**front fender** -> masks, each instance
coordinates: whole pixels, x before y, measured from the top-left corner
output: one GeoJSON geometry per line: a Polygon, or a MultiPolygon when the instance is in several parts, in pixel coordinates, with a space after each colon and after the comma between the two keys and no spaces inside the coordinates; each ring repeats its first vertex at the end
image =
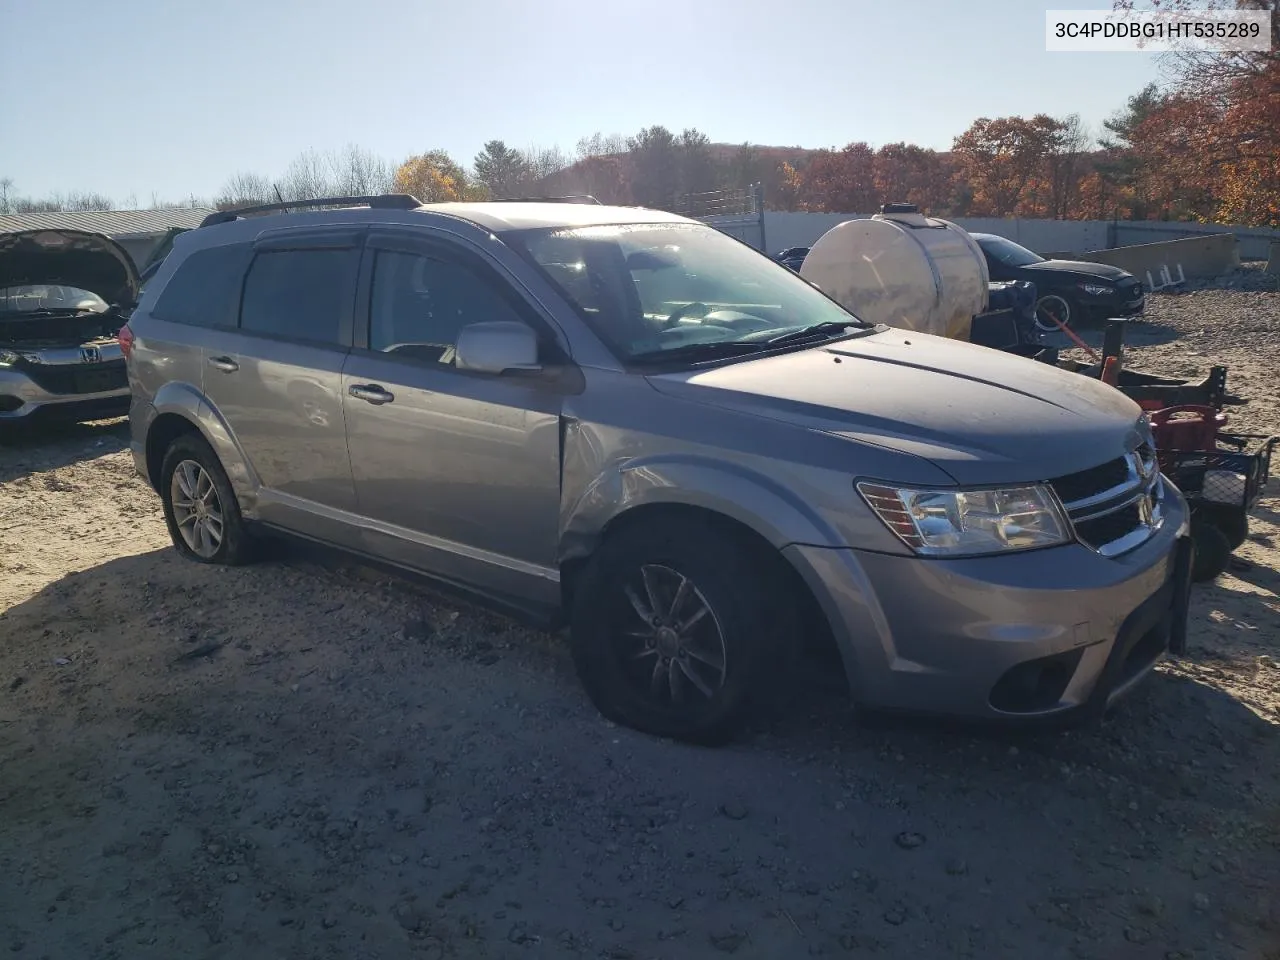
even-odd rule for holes
{"type": "Polygon", "coordinates": [[[606,525],[636,507],[655,504],[685,505],[710,510],[742,523],[780,550],[791,543],[831,546],[841,545],[840,535],[816,510],[775,480],[741,464],[687,453],[675,453],[636,458],[606,465],[575,498],[566,499],[562,511],[560,557],[562,561],[590,554],[606,525]]]}

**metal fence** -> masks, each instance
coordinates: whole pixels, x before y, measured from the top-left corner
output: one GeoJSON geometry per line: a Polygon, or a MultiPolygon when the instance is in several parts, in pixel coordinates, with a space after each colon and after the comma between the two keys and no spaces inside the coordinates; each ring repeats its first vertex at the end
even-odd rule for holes
{"type": "Polygon", "coordinates": [[[756,183],[744,188],[685,195],[677,205],[678,212],[686,216],[700,220],[762,251],[766,251],[764,192],[762,183],[756,183]]]}

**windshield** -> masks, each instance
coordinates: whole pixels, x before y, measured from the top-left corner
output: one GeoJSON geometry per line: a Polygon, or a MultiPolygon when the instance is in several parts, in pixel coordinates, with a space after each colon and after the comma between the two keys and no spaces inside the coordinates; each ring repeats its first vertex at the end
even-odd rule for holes
{"type": "Polygon", "coordinates": [[[791,271],[707,225],[677,224],[633,224],[519,232],[505,238],[543,271],[622,360],[659,359],[670,350],[686,356],[693,345],[743,345],[735,354],[770,347],[769,340],[805,328],[829,324],[837,334],[842,326],[866,326],[791,271]]]}
{"type": "Polygon", "coordinates": [[[1045,259],[1024,247],[1005,238],[993,237],[979,239],[979,244],[983,251],[1003,264],[1010,266],[1025,266],[1036,263],[1043,262],[1045,259]]]}
{"type": "Polygon", "coordinates": [[[79,288],[60,285],[19,285],[0,289],[0,314],[28,313],[42,310],[64,312],[105,312],[109,305],[96,294],[79,288]]]}

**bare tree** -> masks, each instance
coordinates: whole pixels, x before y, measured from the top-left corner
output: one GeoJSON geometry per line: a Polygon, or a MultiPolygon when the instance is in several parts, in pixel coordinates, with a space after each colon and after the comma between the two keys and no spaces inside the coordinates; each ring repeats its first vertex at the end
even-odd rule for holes
{"type": "Polygon", "coordinates": [[[307,150],[297,156],[286,169],[277,185],[285,200],[310,200],[333,195],[331,164],[324,155],[314,150],[307,150]]]}
{"type": "Polygon", "coordinates": [[[1058,120],[1058,126],[1051,136],[1048,157],[1048,166],[1050,197],[1050,214],[1055,219],[1067,219],[1076,205],[1081,181],[1085,173],[1086,155],[1093,140],[1092,135],[1077,113],[1058,120]]]}
{"type": "Polygon", "coordinates": [[[576,145],[576,151],[577,159],[582,160],[594,157],[614,156],[625,153],[627,149],[627,142],[624,136],[616,133],[605,135],[598,131],[588,137],[580,138],[576,145]]]}
{"type": "Polygon", "coordinates": [[[13,183],[12,178],[5,177],[0,179],[0,214],[9,214],[12,212],[10,194],[13,183]]]}
{"type": "Polygon", "coordinates": [[[569,159],[559,147],[554,146],[545,148],[536,146],[531,146],[522,151],[529,164],[531,179],[536,183],[566,168],[570,165],[569,159]]]}
{"type": "Polygon", "coordinates": [[[335,196],[370,196],[383,194],[391,191],[395,170],[387,160],[351,142],[340,151],[332,152],[327,155],[331,184],[335,196]]]}
{"type": "Polygon", "coordinates": [[[215,199],[214,205],[222,209],[266,203],[274,199],[272,187],[268,178],[256,173],[243,171],[232,175],[225,183],[215,199]]]}

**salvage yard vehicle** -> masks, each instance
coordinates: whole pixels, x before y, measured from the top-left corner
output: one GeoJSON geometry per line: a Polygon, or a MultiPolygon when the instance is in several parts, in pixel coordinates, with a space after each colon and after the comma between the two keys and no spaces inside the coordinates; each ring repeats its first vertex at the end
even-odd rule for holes
{"type": "Polygon", "coordinates": [[[720,743],[780,696],[804,638],[831,644],[858,705],[1002,720],[1094,717],[1130,689],[1185,635],[1191,553],[1185,499],[1157,470],[1150,427],[1137,404],[1098,381],[983,347],[863,322],[785,267],[706,225],[664,212],[576,202],[421,203],[398,195],[314,201],[305,213],[276,204],[218,213],[177,239],[120,335],[132,384],[131,443],[137,468],[159,494],[176,551],[195,562],[237,564],[252,558],[257,530],[307,538],[416,573],[547,626],[568,625],[574,662],[589,696],[604,715],[646,732],[698,742],[720,743]]]}
{"type": "Polygon", "coordinates": [[[0,235],[0,430],[49,418],[75,421],[121,416],[128,412],[130,395],[125,364],[116,336],[138,291],[138,278],[133,261],[122,247],[101,234],[61,229],[44,229],[0,235]]]}
{"type": "Polygon", "coordinates": [[[1054,332],[1062,326],[1116,318],[1134,317],[1144,313],[1145,294],[1142,282],[1126,271],[1108,264],[1045,258],[1010,240],[993,234],[972,233],[986,259],[991,279],[995,281],[1027,281],[1035,283],[1038,291],[1036,323],[1045,332],[1054,332]]]}

